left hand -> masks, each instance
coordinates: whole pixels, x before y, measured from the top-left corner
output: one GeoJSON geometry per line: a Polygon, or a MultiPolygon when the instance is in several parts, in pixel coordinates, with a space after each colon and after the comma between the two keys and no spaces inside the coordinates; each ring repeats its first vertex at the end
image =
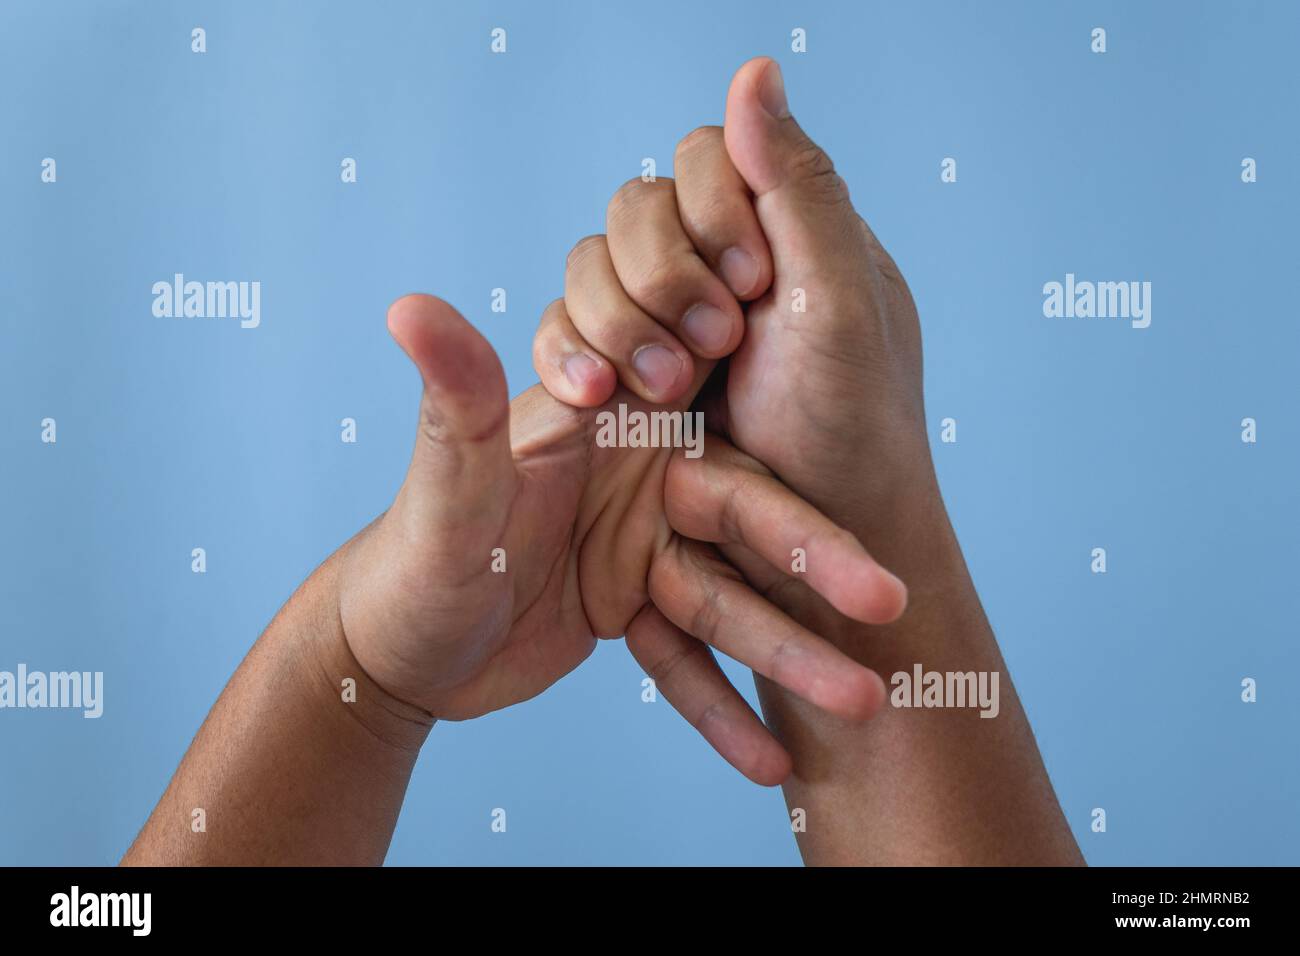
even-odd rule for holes
{"type": "MultiPolygon", "coordinates": [[[[819,707],[853,720],[868,717],[883,704],[884,686],[877,674],[858,664],[763,600],[705,542],[736,542],[779,567],[789,567],[789,553],[814,538],[835,557],[808,575],[810,585],[848,615],[874,620],[900,606],[895,582],[858,545],[717,435],[705,437],[706,456],[692,460],[673,448],[600,447],[596,443],[596,410],[570,408],[536,386],[507,405],[501,366],[486,341],[448,305],[430,297],[410,296],[390,309],[389,328],[423,374],[425,392],[412,465],[392,507],[349,546],[339,583],[340,613],[349,647],[368,676],[395,698],[444,719],[466,719],[534,696],[581,662],[593,649],[595,637],[625,634],[668,696],[728,760],[759,783],[778,784],[790,770],[789,757],[723,675],[706,644],[729,654],[819,707]],[[493,550],[500,548],[505,570],[494,570],[493,550]]],[[[570,322],[563,302],[548,308],[543,329],[555,331],[570,322]]],[[[657,410],[620,388],[606,407],[625,403],[632,412],[657,410]]],[[[709,369],[703,366],[674,409],[684,410],[709,369]]],[[[581,273],[570,276],[570,287],[587,289],[595,280],[581,273]]]]}

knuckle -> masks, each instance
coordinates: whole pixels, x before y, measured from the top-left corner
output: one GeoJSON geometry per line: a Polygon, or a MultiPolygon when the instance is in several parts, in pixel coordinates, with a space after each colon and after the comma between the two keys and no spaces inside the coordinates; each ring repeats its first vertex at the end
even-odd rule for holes
{"type": "Polygon", "coordinates": [[[792,151],[789,161],[791,172],[798,174],[802,178],[811,179],[829,175],[835,172],[833,163],[828,154],[812,141],[805,139],[792,151]]]}
{"type": "Polygon", "coordinates": [[[651,660],[644,665],[648,675],[658,684],[666,685],[670,677],[679,665],[693,657],[704,650],[704,645],[691,640],[687,645],[651,660]]]}
{"type": "Polygon", "coordinates": [[[531,351],[531,358],[534,369],[541,378],[544,370],[549,372],[549,363],[547,359],[546,343],[542,334],[538,333],[534,338],[531,351]]]}
{"type": "Polygon", "coordinates": [[[593,234],[580,239],[572,248],[566,258],[566,269],[572,270],[599,250],[603,250],[606,245],[606,237],[602,234],[593,234]]]}
{"type": "Polygon", "coordinates": [[[651,181],[644,180],[639,177],[634,177],[623,184],[612,196],[607,208],[607,223],[616,224],[635,217],[639,208],[657,194],[669,190],[671,199],[674,188],[673,180],[666,177],[657,177],[651,181]]]}
{"type": "Polygon", "coordinates": [[[660,597],[669,592],[673,587],[673,576],[668,566],[665,553],[661,553],[653,559],[648,570],[646,584],[648,595],[657,605],[661,605],[660,597]]]}
{"type": "MultiPolygon", "coordinates": [[[[773,471],[761,461],[734,445],[719,443],[719,453],[715,455],[714,462],[761,479],[770,479],[780,485],[773,471]]],[[[760,480],[755,485],[756,490],[763,484],[760,480]]]]}
{"type": "Polygon", "coordinates": [[[797,648],[795,638],[787,634],[780,637],[770,651],[768,659],[769,672],[771,679],[778,683],[785,683],[792,665],[796,656],[794,653],[797,648]]]}
{"type": "MultiPolygon", "coordinates": [[[[427,399],[422,399],[419,420],[419,432],[420,440],[433,447],[451,446],[454,452],[454,445],[450,431],[438,416],[438,411],[432,401],[427,399]]],[[[447,457],[447,463],[458,469],[463,462],[461,457],[450,453],[447,457]]],[[[452,477],[458,477],[458,472],[454,472],[452,477]]]]}
{"type": "Polygon", "coordinates": [[[741,541],[743,537],[743,520],[741,516],[741,510],[745,501],[749,500],[748,488],[743,480],[735,479],[728,484],[722,494],[718,515],[720,535],[723,541],[731,543],[741,541]]]}
{"type": "Polygon", "coordinates": [[[712,701],[689,722],[697,729],[704,728],[713,723],[725,719],[726,703],[725,699],[720,698],[712,701]]]}
{"type": "Polygon", "coordinates": [[[543,334],[558,331],[560,323],[566,314],[565,302],[562,296],[551,301],[543,310],[539,319],[538,334],[539,339],[543,334]]]}
{"type": "Polygon", "coordinates": [[[607,217],[616,218],[622,210],[634,207],[638,200],[639,193],[638,186],[647,185],[638,177],[634,177],[621,185],[614,193],[607,206],[607,217]]]}
{"type": "Polygon", "coordinates": [[[800,145],[794,152],[789,161],[789,173],[806,189],[813,200],[830,204],[848,202],[848,187],[836,171],[832,160],[826,152],[810,140],[800,145]]]}
{"type": "Polygon", "coordinates": [[[564,300],[560,298],[553,301],[543,310],[532,345],[532,357],[535,369],[540,375],[545,367],[549,368],[549,364],[557,347],[562,344],[564,338],[559,320],[564,314],[564,300]]]}
{"type": "Polygon", "coordinates": [[[675,164],[680,163],[684,158],[688,160],[713,152],[723,148],[723,127],[706,125],[694,129],[680,140],[675,151],[675,164]]]}
{"type": "Polygon", "coordinates": [[[736,202],[734,196],[723,191],[711,189],[706,193],[696,192],[681,206],[681,222],[697,248],[720,252],[726,246],[732,244],[734,236],[740,232],[740,225],[745,222],[746,210],[736,202]]]}
{"type": "Polygon", "coordinates": [[[700,597],[700,602],[692,614],[690,633],[705,644],[713,645],[716,641],[719,625],[723,614],[721,590],[715,586],[707,586],[700,597]]]}
{"type": "Polygon", "coordinates": [[[630,297],[649,312],[662,312],[669,308],[677,297],[679,291],[689,286],[693,278],[689,260],[679,255],[654,256],[627,279],[626,290],[630,297]]]}
{"type": "Polygon", "coordinates": [[[581,326],[581,334],[594,347],[604,353],[619,356],[631,351],[633,343],[642,331],[641,325],[637,322],[638,316],[631,316],[621,312],[602,311],[585,318],[581,326]]]}
{"type": "Polygon", "coordinates": [[[660,553],[651,561],[646,580],[646,591],[649,598],[659,608],[679,605],[686,602],[688,593],[682,570],[678,563],[681,557],[681,549],[676,538],[668,549],[660,553]]]}

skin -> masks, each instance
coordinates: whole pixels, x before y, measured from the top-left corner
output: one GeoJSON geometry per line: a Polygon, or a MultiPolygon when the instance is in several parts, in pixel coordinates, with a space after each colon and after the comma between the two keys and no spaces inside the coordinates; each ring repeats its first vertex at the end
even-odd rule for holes
{"type": "MultiPolygon", "coordinates": [[[[536,364],[544,386],[566,401],[581,406],[604,401],[604,382],[574,382],[557,372],[576,353],[612,362],[629,388],[644,388],[628,370],[628,356],[670,334],[693,370],[713,355],[681,320],[683,287],[712,299],[693,279],[704,265],[747,305],[740,346],[714,375],[698,404],[714,427],[861,542],[908,584],[909,609],[888,627],[849,620],[800,581],[731,542],[720,551],[754,588],[867,667],[887,676],[922,663],[927,671],[999,671],[1001,696],[999,717],[981,720],[976,709],[885,709],[874,721],[855,725],[809,707],[761,675],[755,675],[765,719],[795,761],[784,787],[788,806],[805,810],[807,829],[797,837],[805,861],[812,864],[1077,864],[1083,861],[1060,809],[945,510],[930,455],[923,398],[920,328],[913,300],[899,269],[858,214],[829,157],[806,136],[791,116],[778,65],[763,57],[744,64],[730,86],[724,127],[701,127],[680,142],[675,159],[676,182],[629,183],[614,197],[607,222],[609,263],[622,288],[621,305],[570,309],[568,323],[552,315],[538,335],[536,364]],[[792,309],[796,289],[803,290],[806,311],[792,309]]],[[[678,634],[628,633],[628,646],[642,662],[669,655],[684,644],[678,634]]],[[[808,571],[834,560],[821,541],[808,549],[808,571]]],[[[681,378],[652,397],[670,401],[680,396],[681,378]]],[[[731,342],[739,330],[721,327],[710,342],[731,342]]]]}
{"type": "Polygon", "coordinates": [[[628,185],[611,206],[607,237],[584,240],[569,259],[564,300],[546,311],[534,354],[548,397],[534,388],[506,410],[504,378],[486,343],[442,302],[417,296],[398,302],[389,327],[419,368],[426,387],[412,468],[392,508],[317,569],[267,629],[216,704],[124,863],[379,863],[385,853],[416,754],[437,717],[461,719],[529,698],[583,660],[598,635],[620,634],[675,706],[733,763],[758,782],[786,781],[787,802],[807,813],[799,847],[809,863],[1067,863],[1080,862],[946,517],[930,461],[922,398],[919,324],[903,279],[853,208],[829,161],[790,120],[774,63],[761,59],[742,66],[732,85],[724,130],[699,129],[681,144],[677,183],[628,185]],[[654,450],[594,448],[593,408],[637,399],[704,409],[717,433],[698,462],[654,450]],[[863,725],[885,694],[876,673],[908,669],[917,660],[932,670],[1000,670],[1004,676],[1000,718],[981,721],[973,710],[889,710],[863,725]],[[715,666],[710,645],[753,665],[772,738],[715,666]],[[505,546],[510,571],[491,575],[486,554],[505,546]],[[911,584],[910,604],[900,583],[863,549],[864,543],[911,584]],[[356,679],[356,703],[340,703],[342,678],[356,679]],[[191,833],[192,808],[206,809],[207,833],[191,833]],[[789,310],[792,289],[805,290],[807,312],[789,310]],[[807,552],[808,571],[791,573],[794,548],[807,552]]]}
{"type": "MultiPolygon", "coordinates": [[[[389,310],[389,330],[418,367],[424,383],[418,434],[408,474],[391,508],[325,562],[281,610],[227,685],[124,861],[128,864],[378,864],[384,858],[416,755],[437,719],[469,719],[533,697],[587,658],[598,636],[641,634],[690,646],[690,653],[651,661],[651,672],[665,676],[681,709],[725,758],[756,782],[775,785],[789,774],[790,759],[724,677],[709,648],[729,653],[817,706],[857,722],[878,711],[885,697],[882,680],[754,593],[711,543],[745,542],[748,549],[781,562],[811,534],[834,543],[837,560],[812,582],[843,613],[880,620],[898,616],[905,598],[901,585],[846,534],[718,436],[706,436],[707,459],[691,460],[675,449],[598,447],[595,409],[570,408],[536,386],[507,404],[504,373],[489,344],[448,305],[429,296],[408,296],[389,310]],[[194,808],[203,808],[206,831],[191,830],[194,808]],[[505,571],[491,567],[497,548],[504,549],[505,571]],[[346,679],[355,680],[355,701],[343,699],[346,679]],[[686,681],[675,677],[682,659],[690,661],[686,681]],[[760,518],[779,520],[775,534],[760,518]],[[684,539],[679,524],[701,536],[684,539]]],[[[676,407],[688,404],[710,369],[702,364],[676,407]]],[[[620,388],[609,401],[644,410],[644,402],[620,388]]],[[[557,301],[548,314],[563,319],[565,306],[557,301]]]]}

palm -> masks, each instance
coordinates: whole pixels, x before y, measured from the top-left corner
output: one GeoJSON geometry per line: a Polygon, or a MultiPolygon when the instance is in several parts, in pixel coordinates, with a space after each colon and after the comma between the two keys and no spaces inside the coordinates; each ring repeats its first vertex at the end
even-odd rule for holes
{"type": "MultiPolygon", "coordinates": [[[[532,697],[578,665],[591,651],[596,637],[620,636],[646,601],[646,582],[650,564],[672,537],[663,508],[663,485],[670,449],[596,448],[594,422],[598,409],[578,409],[562,404],[537,386],[512,401],[512,438],[517,470],[516,493],[504,539],[509,614],[500,614],[491,603],[480,605],[460,627],[471,636],[464,647],[473,657],[472,673],[463,682],[439,690],[439,714],[449,719],[464,719],[532,697]]],[[[639,407],[638,399],[620,390],[610,402],[639,407]]]]}

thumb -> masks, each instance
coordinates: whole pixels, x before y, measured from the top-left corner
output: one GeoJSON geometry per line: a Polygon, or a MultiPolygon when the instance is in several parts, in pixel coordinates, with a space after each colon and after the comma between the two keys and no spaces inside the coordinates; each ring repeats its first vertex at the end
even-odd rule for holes
{"type": "Polygon", "coordinates": [[[488,566],[491,549],[500,545],[514,492],[515,472],[509,438],[509,404],[505,375],[495,351],[482,335],[450,305],[430,295],[407,295],[393,304],[388,311],[388,330],[418,368],[424,385],[417,438],[408,473],[394,505],[405,533],[426,547],[441,550],[452,541],[464,559],[463,571],[488,566]]]}
{"type": "Polygon", "coordinates": [[[754,195],[756,212],[770,244],[777,275],[806,272],[806,266],[833,266],[862,250],[865,230],[850,201],[847,188],[827,154],[807,136],[790,113],[780,66],[771,58],[759,57],[742,64],[731,82],[726,105],[724,140],[730,159],[754,195]]]}

